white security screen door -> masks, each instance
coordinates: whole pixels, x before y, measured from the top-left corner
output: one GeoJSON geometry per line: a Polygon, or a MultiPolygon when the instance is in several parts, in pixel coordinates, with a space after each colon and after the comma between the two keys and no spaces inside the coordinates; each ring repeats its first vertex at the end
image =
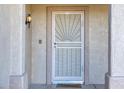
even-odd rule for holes
{"type": "Polygon", "coordinates": [[[52,13],[52,82],[53,84],[62,83],[78,83],[82,84],[84,81],[84,11],[55,11],[53,12],[52,13]]]}

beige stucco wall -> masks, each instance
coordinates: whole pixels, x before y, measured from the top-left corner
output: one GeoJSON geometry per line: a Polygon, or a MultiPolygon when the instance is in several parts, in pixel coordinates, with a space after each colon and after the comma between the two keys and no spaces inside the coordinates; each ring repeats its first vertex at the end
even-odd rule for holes
{"type": "Polygon", "coordinates": [[[90,68],[89,67],[90,71],[89,69],[90,76],[89,79],[90,77],[90,83],[91,83],[95,84],[94,83],[98,84],[100,83],[104,83],[105,72],[106,74],[108,67],[108,6],[102,6],[98,5],[100,6],[90,6],[89,9],[89,45],[90,49],[89,50],[90,54],[89,58],[90,62],[89,66],[90,68]]]}
{"type": "MultiPolygon", "coordinates": [[[[104,82],[104,76],[107,71],[108,61],[108,5],[85,5],[89,7],[89,83],[94,84],[103,84],[104,82]]],[[[31,80],[32,78],[32,83],[39,84],[45,84],[46,82],[46,12],[47,6],[58,6],[56,5],[33,5],[31,6],[32,14],[32,75],[31,80]],[[42,40],[42,44],[38,44],[38,40],[42,40]]],[[[83,5],[70,5],[71,6],[85,6],[83,5]]],[[[66,5],[66,6],[70,6],[68,5],[66,5]]],[[[63,6],[62,4],[61,6],[63,6]]]]}
{"type": "Polygon", "coordinates": [[[11,24],[10,22],[11,28],[9,28],[11,33],[10,36],[10,42],[11,40],[10,47],[10,60],[9,77],[9,84],[10,82],[9,87],[12,88],[27,88],[27,78],[26,63],[25,65],[26,61],[25,58],[27,58],[25,51],[26,51],[25,46],[26,46],[25,42],[26,44],[26,32],[25,27],[26,29],[25,20],[25,13],[26,13],[25,9],[25,5],[21,4],[12,4],[10,8],[9,5],[7,5],[10,10],[10,14],[8,15],[10,18],[11,24]]]}
{"type": "MultiPolygon", "coordinates": [[[[31,29],[31,24],[29,29],[28,24],[26,27],[25,38],[26,36],[25,41],[25,53],[26,57],[25,58],[26,66],[26,70],[28,77],[28,84],[30,87],[31,79],[31,52],[32,54],[31,45],[32,40],[31,36],[32,34],[31,29]]],[[[26,16],[29,14],[31,14],[31,5],[26,5],[25,10],[26,8],[26,16]]]]}
{"type": "Polygon", "coordinates": [[[25,71],[25,23],[24,25],[25,19],[25,6],[20,4],[12,4],[10,5],[0,5],[0,39],[0,44],[1,42],[0,49],[0,70],[0,88],[26,88],[27,86],[26,82],[27,83],[26,79],[27,75],[25,71]]]}
{"type": "Polygon", "coordinates": [[[10,53],[10,16],[8,16],[10,13],[9,6],[5,5],[0,5],[0,70],[1,68],[0,73],[0,88],[8,88],[9,86],[9,67],[10,53]]]}
{"type": "Polygon", "coordinates": [[[110,28],[109,33],[110,38],[109,41],[109,55],[110,53],[109,62],[110,60],[109,65],[109,70],[107,74],[106,75],[106,88],[113,89],[124,89],[124,4],[112,4],[110,8],[111,10],[110,9],[111,16],[110,14],[111,23],[109,24],[110,28]]]}
{"type": "Polygon", "coordinates": [[[37,5],[33,5],[32,8],[32,83],[45,84],[46,82],[46,6],[37,5]],[[38,40],[42,40],[42,44],[40,44],[39,45],[38,40]]]}

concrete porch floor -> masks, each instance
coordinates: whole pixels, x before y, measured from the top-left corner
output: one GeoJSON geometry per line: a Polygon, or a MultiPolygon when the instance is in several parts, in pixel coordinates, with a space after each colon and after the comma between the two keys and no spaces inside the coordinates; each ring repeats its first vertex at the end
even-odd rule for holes
{"type": "Polygon", "coordinates": [[[60,84],[56,85],[56,88],[55,85],[41,85],[33,84],[28,88],[30,89],[105,89],[105,88],[104,84],[95,84],[83,85],[82,88],[81,87],[81,85],[74,85],[60,84]]]}

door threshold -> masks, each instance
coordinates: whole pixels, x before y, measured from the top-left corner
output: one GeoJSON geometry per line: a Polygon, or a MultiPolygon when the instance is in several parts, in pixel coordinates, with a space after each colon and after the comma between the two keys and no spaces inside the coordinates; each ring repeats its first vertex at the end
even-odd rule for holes
{"type": "Polygon", "coordinates": [[[57,81],[53,81],[52,84],[84,84],[84,81],[74,81],[64,80],[60,81],[62,80],[55,80],[57,81]]]}

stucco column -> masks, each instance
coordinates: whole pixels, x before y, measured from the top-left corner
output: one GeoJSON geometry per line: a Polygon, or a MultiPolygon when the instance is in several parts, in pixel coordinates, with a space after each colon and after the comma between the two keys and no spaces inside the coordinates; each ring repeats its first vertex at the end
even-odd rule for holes
{"type": "Polygon", "coordinates": [[[10,37],[11,35],[10,39],[10,43],[11,41],[10,46],[10,70],[9,87],[12,88],[27,88],[27,74],[25,68],[25,5],[17,4],[15,5],[13,5],[9,6],[10,10],[10,15],[8,16],[11,16],[10,23],[11,28],[10,31],[11,32],[10,37]]]}
{"type": "Polygon", "coordinates": [[[106,88],[124,88],[124,5],[120,5],[114,4],[116,5],[111,5],[110,10],[110,15],[109,22],[110,20],[109,28],[110,26],[109,33],[109,38],[110,36],[109,41],[109,70],[107,74],[106,75],[106,88]]]}

